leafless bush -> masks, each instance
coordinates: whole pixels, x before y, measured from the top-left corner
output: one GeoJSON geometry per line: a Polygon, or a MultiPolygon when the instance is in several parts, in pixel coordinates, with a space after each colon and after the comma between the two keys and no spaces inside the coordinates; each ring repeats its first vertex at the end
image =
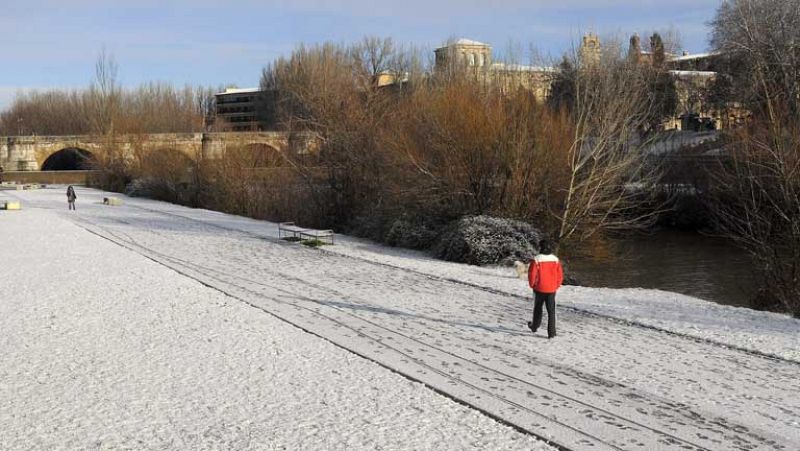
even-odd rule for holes
{"type": "Polygon", "coordinates": [[[536,101],[528,91],[520,90],[508,95],[470,78],[451,78],[444,83],[434,83],[417,89],[399,109],[401,115],[393,122],[397,125],[385,144],[410,165],[414,182],[403,189],[407,208],[417,208],[424,215],[444,215],[444,221],[467,214],[489,214],[515,217],[528,220],[547,221],[546,209],[558,194],[555,190],[564,179],[566,163],[561,152],[573,134],[567,115],[552,112],[536,101]]]}
{"type": "Polygon", "coordinates": [[[102,147],[102,151],[95,153],[91,162],[91,167],[98,172],[94,177],[94,184],[98,187],[105,190],[119,192],[123,192],[127,186],[133,179],[130,162],[124,147],[117,142],[114,135],[106,135],[102,147]]]}
{"type": "Polygon", "coordinates": [[[85,92],[76,90],[50,90],[41,92],[36,91],[18,94],[8,109],[0,113],[0,135],[9,136],[37,134],[44,135],[48,134],[55,135],[88,134],[91,130],[87,117],[85,98],[85,92]]]}
{"type": "Polygon", "coordinates": [[[297,172],[287,165],[283,150],[261,145],[251,145],[244,142],[234,142],[228,144],[221,158],[212,160],[200,160],[197,171],[197,183],[201,189],[199,195],[204,207],[235,214],[276,221],[290,220],[307,223],[313,211],[305,208],[309,203],[309,194],[297,172]]]}
{"type": "Polygon", "coordinates": [[[11,136],[15,135],[128,134],[141,133],[196,132],[203,130],[204,120],[212,108],[214,88],[192,87],[176,88],[166,83],[148,83],[130,90],[122,89],[117,80],[118,68],[112,56],[102,51],[95,65],[95,76],[89,88],[80,90],[52,90],[41,92],[35,91],[18,95],[5,111],[0,112],[0,135],[11,136]]]}
{"type": "Polygon", "coordinates": [[[153,148],[142,143],[134,143],[135,149],[135,160],[127,162],[132,179],[148,180],[148,196],[160,200],[177,203],[192,204],[193,192],[196,188],[192,177],[198,166],[198,155],[188,155],[172,147],[153,148]]]}
{"type": "Polygon", "coordinates": [[[796,0],[733,0],[722,3],[712,24],[712,46],[716,51],[725,56],[729,63],[725,69],[730,73],[732,85],[729,92],[735,101],[744,103],[757,114],[770,115],[770,106],[776,104],[785,104],[793,114],[800,110],[800,50],[797,45],[800,40],[800,3],[796,0]]]}
{"type": "Polygon", "coordinates": [[[567,162],[568,174],[566,183],[560,188],[564,194],[562,202],[551,210],[559,222],[557,236],[560,241],[578,243],[586,240],[601,232],[646,227],[654,221],[659,208],[653,187],[661,178],[661,166],[643,154],[647,143],[641,132],[648,129],[655,103],[648,86],[648,73],[622,56],[620,52],[605,51],[599,63],[589,64],[575,57],[571,66],[576,67],[573,91],[574,104],[570,113],[573,121],[574,135],[564,152],[567,162]]]}
{"type": "Polygon", "coordinates": [[[759,274],[761,296],[756,301],[758,307],[789,311],[800,317],[800,129],[797,125],[799,118],[795,118],[791,122],[782,124],[779,129],[772,129],[766,124],[752,124],[746,129],[740,129],[736,133],[738,140],[728,146],[726,158],[715,173],[711,210],[720,230],[737,242],[752,255],[756,264],[754,271],[759,274]]]}
{"type": "Polygon", "coordinates": [[[582,241],[602,231],[640,226],[652,219],[641,207],[652,199],[644,194],[657,177],[657,166],[644,163],[640,133],[645,129],[654,107],[643,72],[625,63],[619,52],[596,66],[583,67],[576,61],[573,108],[555,111],[536,98],[530,89],[514,89],[465,66],[438,71],[434,77],[409,76],[415,83],[394,83],[394,89],[381,89],[375,81],[380,74],[403,73],[402,63],[417,59],[397,56],[391,41],[368,39],[352,48],[328,44],[311,48],[301,47],[290,57],[265,68],[261,87],[278,92],[282,118],[289,130],[313,131],[320,139],[319,153],[314,159],[302,161],[292,154],[286,158],[306,182],[320,217],[319,222],[340,227],[366,222],[369,236],[378,236],[390,229],[398,218],[424,224],[442,224],[464,215],[492,214],[531,221],[565,241],[582,241]]]}
{"type": "Polygon", "coordinates": [[[318,140],[318,151],[315,157],[293,154],[287,155],[287,159],[304,181],[319,217],[318,221],[339,226],[348,226],[367,209],[380,206],[384,201],[386,169],[395,163],[380,142],[380,136],[388,123],[395,97],[379,87],[377,77],[389,70],[389,74],[400,72],[392,66],[401,63],[394,52],[392,41],[369,38],[363,42],[350,47],[328,44],[308,48],[301,45],[288,59],[281,59],[265,69],[262,78],[262,88],[278,91],[280,115],[287,130],[314,133],[318,140]]]}
{"type": "Polygon", "coordinates": [[[796,44],[800,38],[800,9],[796,0],[737,0],[723,3],[713,23],[713,45],[738,64],[732,75],[729,94],[750,106],[753,113],[745,127],[728,132],[729,143],[714,176],[710,206],[720,230],[736,241],[753,256],[761,285],[761,295],[757,301],[757,306],[789,311],[800,317],[800,125],[800,53],[796,44]]]}

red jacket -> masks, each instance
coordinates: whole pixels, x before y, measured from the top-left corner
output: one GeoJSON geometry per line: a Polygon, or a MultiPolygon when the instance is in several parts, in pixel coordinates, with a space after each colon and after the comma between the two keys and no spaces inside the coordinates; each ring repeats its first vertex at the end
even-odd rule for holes
{"type": "Polygon", "coordinates": [[[539,254],[531,261],[529,269],[528,278],[530,287],[535,291],[542,293],[554,293],[561,287],[563,280],[563,271],[562,266],[558,258],[554,255],[543,255],[539,254]]]}

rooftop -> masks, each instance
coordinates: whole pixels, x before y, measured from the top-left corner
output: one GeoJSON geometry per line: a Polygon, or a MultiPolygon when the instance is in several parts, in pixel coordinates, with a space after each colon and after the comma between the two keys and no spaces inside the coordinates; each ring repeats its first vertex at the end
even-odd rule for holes
{"type": "Polygon", "coordinates": [[[557,70],[553,67],[537,66],[514,64],[496,63],[491,64],[491,69],[504,71],[525,72],[554,72],[557,70]]]}
{"type": "Polygon", "coordinates": [[[472,46],[491,47],[491,45],[481,42],[464,38],[460,38],[454,41],[449,41],[444,45],[436,50],[450,47],[456,45],[472,46]]]}
{"type": "Polygon", "coordinates": [[[708,58],[708,57],[716,55],[716,53],[700,53],[696,54],[687,54],[680,56],[675,57],[670,60],[672,61],[688,61],[692,60],[708,58]]]}
{"type": "Polygon", "coordinates": [[[232,94],[255,93],[260,91],[260,88],[227,88],[224,92],[218,93],[214,95],[232,94]]]}
{"type": "Polygon", "coordinates": [[[699,77],[708,78],[716,76],[718,72],[708,71],[698,71],[676,70],[671,70],[669,74],[680,77],[699,77]]]}

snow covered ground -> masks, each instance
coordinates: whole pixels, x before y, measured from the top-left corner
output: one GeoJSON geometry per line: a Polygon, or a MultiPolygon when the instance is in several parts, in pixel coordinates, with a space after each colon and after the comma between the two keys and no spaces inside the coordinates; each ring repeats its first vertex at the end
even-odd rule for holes
{"type": "Polygon", "coordinates": [[[784,316],[722,306],[674,294],[650,290],[607,290],[567,287],[559,295],[559,337],[551,341],[525,331],[530,309],[526,285],[509,269],[472,267],[436,261],[418,253],[382,247],[362,240],[337,236],[337,244],[320,251],[276,240],[275,224],[127,197],[123,207],[101,206],[102,192],[79,189],[78,212],[67,212],[62,189],[25,192],[0,192],[0,196],[22,200],[23,212],[0,212],[0,261],[3,269],[0,321],[0,448],[64,448],[441,449],[534,449],[543,444],[385,369],[389,368],[458,401],[569,449],[800,449],[800,322],[784,316]]]}
{"type": "MultiPolygon", "coordinates": [[[[0,214],[0,449],[305,449],[347,450],[358,449],[551,449],[530,436],[516,431],[363,358],[298,329],[274,317],[77,227],[59,213],[30,207],[26,201],[25,210],[0,214]]],[[[86,208],[86,193],[79,191],[81,209],[86,208]]],[[[37,199],[43,192],[26,195],[37,199]]]]}

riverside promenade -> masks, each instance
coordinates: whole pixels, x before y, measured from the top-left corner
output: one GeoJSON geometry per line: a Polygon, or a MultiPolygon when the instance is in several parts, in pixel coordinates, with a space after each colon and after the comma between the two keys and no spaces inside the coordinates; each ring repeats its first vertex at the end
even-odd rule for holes
{"type": "MultiPolygon", "coordinates": [[[[0,388],[0,447],[10,449],[53,446],[113,448],[364,449],[547,449],[548,444],[561,449],[797,449],[800,445],[800,381],[790,337],[799,323],[785,318],[770,325],[770,316],[747,316],[759,324],[729,323],[734,335],[762,338],[774,348],[762,353],[737,340],[703,336],[576,307],[579,297],[614,298],[613,290],[566,289],[559,297],[559,337],[553,341],[525,330],[531,306],[522,281],[477,268],[432,261],[420,255],[338,239],[331,249],[313,249],[277,240],[275,224],[127,197],[122,207],[103,206],[101,191],[79,189],[78,212],[67,212],[62,190],[50,189],[35,192],[0,192],[0,200],[14,198],[24,205],[20,212],[0,212],[0,258],[4,263],[4,295],[0,300],[0,366],[4,383],[0,388]]],[[[641,290],[642,306],[656,301],[663,293],[641,290]]],[[[689,324],[713,323],[711,318],[686,318],[689,324]]]]}

